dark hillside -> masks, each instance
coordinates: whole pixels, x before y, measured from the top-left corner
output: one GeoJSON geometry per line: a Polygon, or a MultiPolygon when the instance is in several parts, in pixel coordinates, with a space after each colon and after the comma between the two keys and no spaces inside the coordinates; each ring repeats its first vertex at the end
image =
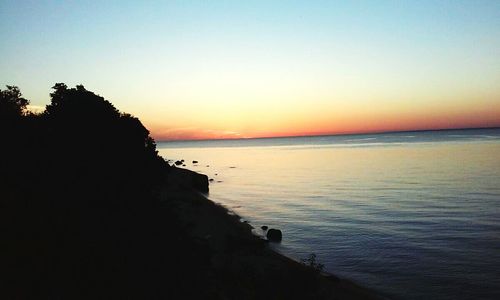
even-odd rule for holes
{"type": "Polygon", "coordinates": [[[158,190],[170,168],[157,154],[154,141],[138,119],[120,112],[109,102],[80,86],[69,88],[63,84],[56,84],[45,112],[39,116],[26,112],[27,100],[23,99],[17,88],[9,87],[1,93],[1,115],[0,132],[2,141],[1,160],[1,228],[4,235],[0,268],[8,280],[3,282],[2,291],[15,298],[107,298],[111,296],[119,298],[135,295],[139,298],[195,294],[199,296],[204,294],[204,289],[183,288],[186,282],[203,287],[203,281],[197,282],[190,273],[191,268],[204,266],[203,250],[182,235],[182,230],[169,210],[162,207],[156,196],[158,190]]]}

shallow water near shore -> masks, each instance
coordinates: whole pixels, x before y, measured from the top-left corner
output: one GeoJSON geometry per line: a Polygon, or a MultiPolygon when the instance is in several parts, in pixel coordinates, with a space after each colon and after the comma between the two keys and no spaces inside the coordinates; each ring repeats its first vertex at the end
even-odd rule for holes
{"type": "Polygon", "coordinates": [[[304,258],[313,252],[329,272],[347,278],[395,299],[500,299],[500,138],[500,129],[480,129],[335,136],[212,141],[158,142],[159,154],[168,159],[185,159],[187,168],[207,175],[211,178],[209,198],[231,209],[250,222],[259,234],[261,225],[283,229],[283,243],[273,245],[277,251],[296,259],[304,258]]]}

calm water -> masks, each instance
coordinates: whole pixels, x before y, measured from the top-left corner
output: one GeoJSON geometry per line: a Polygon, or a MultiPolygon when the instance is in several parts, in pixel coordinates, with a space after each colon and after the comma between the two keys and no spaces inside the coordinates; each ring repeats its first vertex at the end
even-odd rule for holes
{"type": "Polygon", "coordinates": [[[360,283],[394,299],[500,299],[500,129],[483,130],[463,130],[362,135],[216,141],[176,142],[158,143],[160,153],[167,159],[186,159],[188,168],[205,174],[214,179],[210,186],[210,199],[224,205],[239,214],[256,228],[265,225],[282,229],[284,236],[283,242],[273,246],[279,251],[297,260],[315,252],[328,271],[360,283]],[[192,165],[191,160],[199,160],[199,165],[192,165]]]}

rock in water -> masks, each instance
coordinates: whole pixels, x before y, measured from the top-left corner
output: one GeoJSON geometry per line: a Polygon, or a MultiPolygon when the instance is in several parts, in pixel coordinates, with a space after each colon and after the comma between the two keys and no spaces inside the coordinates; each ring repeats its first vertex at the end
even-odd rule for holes
{"type": "Polygon", "coordinates": [[[193,164],[197,164],[199,162],[197,160],[193,160],[192,162],[193,164]]]}
{"type": "Polygon", "coordinates": [[[266,236],[269,241],[277,242],[281,242],[282,238],[282,234],[281,230],[277,229],[274,229],[272,228],[268,230],[266,236]]]}
{"type": "Polygon", "coordinates": [[[268,229],[268,226],[264,225],[260,227],[262,228],[261,229],[265,231],[268,229]]]}
{"type": "Polygon", "coordinates": [[[167,176],[167,181],[171,186],[175,188],[186,189],[190,190],[191,189],[203,193],[209,193],[209,179],[207,175],[196,173],[196,172],[181,168],[171,168],[167,176]]]}
{"type": "Polygon", "coordinates": [[[191,182],[194,189],[200,192],[204,193],[208,193],[209,189],[208,178],[209,177],[203,174],[199,174],[195,172],[191,172],[191,182]]]}

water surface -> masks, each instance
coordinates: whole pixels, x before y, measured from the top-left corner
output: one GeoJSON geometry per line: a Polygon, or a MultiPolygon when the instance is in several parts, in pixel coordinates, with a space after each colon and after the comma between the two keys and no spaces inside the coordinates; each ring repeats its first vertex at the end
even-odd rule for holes
{"type": "Polygon", "coordinates": [[[186,159],[187,168],[206,174],[212,179],[209,198],[232,209],[258,229],[262,225],[283,229],[284,241],[273,246],[279,251],[298,260],[314,252],[328,271],[353,280],[395,299],[500,299],[500,129],[484,129],[335,136],[212,141],[168,142],[158,144],[160,154],[169,159],[186,159]]]}

